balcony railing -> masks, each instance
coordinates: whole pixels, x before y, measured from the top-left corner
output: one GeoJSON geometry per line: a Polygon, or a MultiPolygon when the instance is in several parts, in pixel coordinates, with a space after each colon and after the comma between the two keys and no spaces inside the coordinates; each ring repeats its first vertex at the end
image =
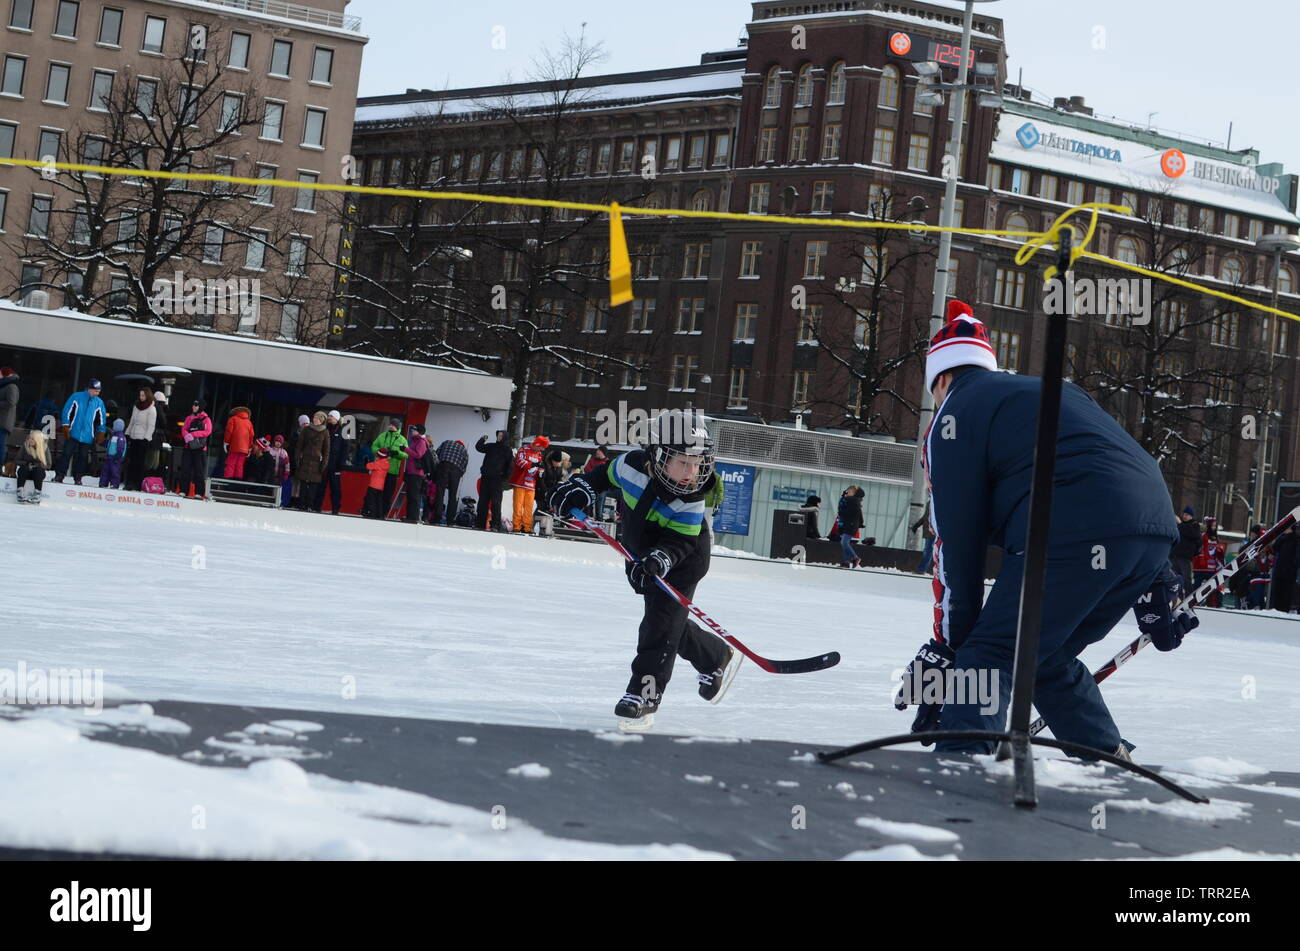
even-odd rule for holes
{"type": "Polygon", "coordinates": [[[305,22],[309,24],[347,30],[360,33],[361,21],[359,17],[329,11],[281,0],[205,0],[205,2],[241,10],[305,22]]]}

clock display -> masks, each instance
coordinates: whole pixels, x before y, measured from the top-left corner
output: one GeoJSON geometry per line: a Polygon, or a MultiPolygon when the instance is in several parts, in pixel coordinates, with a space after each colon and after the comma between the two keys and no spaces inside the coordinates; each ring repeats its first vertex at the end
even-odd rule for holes
{"type": "MultiPolygon", "coordinates": [[[[887,42],[889,54],[913,61],[933,61],[942,66],[956,67],[960,65],[961,57],[961,43],[949,43],[912,35],[898,31],[891,34],[887,42]]],[[[969,68],[973,68],[976,60],[975,51],[973,47],[968,53],[967,64],[969,68]]]]}

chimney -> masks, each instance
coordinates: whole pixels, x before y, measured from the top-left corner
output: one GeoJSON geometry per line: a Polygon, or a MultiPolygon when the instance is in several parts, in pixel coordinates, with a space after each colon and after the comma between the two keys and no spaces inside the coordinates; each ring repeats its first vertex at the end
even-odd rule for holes
{"type": "Polygon", "coordinates": [[[1053,100],[1053,108],[1068,111],[1069,109],[1069,100],[1064,97],[1055,97],[1053,100]]]}
{"type": "Polygon", "coordinates": [[[1093,115],[1093,109],[1085,104],[1085,100],[1083,96],[1070,96],[1068,110],[1086,115],[1093,115]]]}

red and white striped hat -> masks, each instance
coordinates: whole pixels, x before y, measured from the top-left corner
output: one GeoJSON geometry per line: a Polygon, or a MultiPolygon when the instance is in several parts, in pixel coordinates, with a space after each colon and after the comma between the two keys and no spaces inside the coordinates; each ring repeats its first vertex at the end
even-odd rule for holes
{"type": "Polygon", "coordinates": [[[947,322],[932,339],[926,358],[926,389],[931,391],[935,380],[942,372],[961,366],[976,366],[997,371],[996,354],[989,340],[986,326],[974,316],[970,306],[960,300],[950,300],[947,306],[947,322]]]}

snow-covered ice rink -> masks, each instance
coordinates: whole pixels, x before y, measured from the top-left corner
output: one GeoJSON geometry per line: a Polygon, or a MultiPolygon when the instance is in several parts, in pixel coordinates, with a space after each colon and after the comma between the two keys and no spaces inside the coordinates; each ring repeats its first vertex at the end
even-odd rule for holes
{"type": "MultiPolygon", "coordinates": [[[[600,545],[424,527],[366,526],[392,536],[390,542],[347,536],[360,526],[354,519],[299,515],[294,532],[254,527],[256,511],[209,505],[202,516],[249,519],[244,525],[206,523],[50,504],[20,507],[5,497],[2,517],[8,602],[1,667],[102,669],[110,698],[174,699],[608,731],[628,674],[641,610],[614,553],[600,545]]],[[[844,657],[838,668],[811,674],[774,677],[746,663],[722,706],[709,706],[695,695],[694,672],[681,660],[654,727],[659,732],[844,744],[908,730],[911,715],[892,708],[892,678],[927,637],[931,611],[927,579],[894,573],[807,567],[717,556],[696,597],[701,606],[755,650],[773,657],[801,657],[838,649],[844,657]]],[[[1264,769],[1300,771],[1300,620],[1206,611],[1202,625],[1171,655],[1145,650],[1104,684],[1105,697],[1140,763],[1172,764],[1200,756],[1244,760],[1264,769]]],[[[1138,633],[1130,618],[1084,657],[1095,668],[1138,633]]]]}

